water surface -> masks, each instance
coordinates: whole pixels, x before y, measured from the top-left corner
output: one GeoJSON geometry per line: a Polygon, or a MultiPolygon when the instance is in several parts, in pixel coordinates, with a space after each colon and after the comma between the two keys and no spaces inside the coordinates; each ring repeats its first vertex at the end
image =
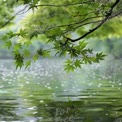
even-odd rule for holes
{"type": "Polygon", "coordinates": [[[102,63],[89,66],[83,66],[82,70],[77,70],[72,73],[66,73],[63,69],[62,64],[63,60],[55,59],[43,59],[38,62],[32,65],[30,68],[26,69],[16,70],[11,60],[1,60],[0,63],[0,121],[25,121],[30,122],[28,121],[37,122],[122,122],[122,74],[121,76],[122,68],[122,61],[120,60],[115,61],[111,62],[106,61],[102,63]]]}

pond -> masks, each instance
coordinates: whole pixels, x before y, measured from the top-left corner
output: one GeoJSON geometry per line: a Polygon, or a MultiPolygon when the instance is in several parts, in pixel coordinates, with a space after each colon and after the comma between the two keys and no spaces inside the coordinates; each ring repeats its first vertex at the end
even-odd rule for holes
{"type": "Polygon", "coordinates": [[[13,64],[13,61],[9,60],[1,60],[0,63],[0,121],[7,121],[44,122],[122,122],[122,64],[122,60],[109,61],[111,60],[104,61],[100,64],[98,64],[83,66],[81,70],[77,70],[74,72],[68,73],[63,70],[63,59],[42,59],[27,69],[21,69],[16,70],[13,64]]]}

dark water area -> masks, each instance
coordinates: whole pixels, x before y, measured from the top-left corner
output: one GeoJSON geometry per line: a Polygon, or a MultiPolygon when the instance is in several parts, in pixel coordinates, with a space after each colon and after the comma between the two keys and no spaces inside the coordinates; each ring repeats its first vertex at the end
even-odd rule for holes
{"type": "Polygon", "coordinates": [[[40,122],[122,122],[122,60],[108,61],[104,61],[100,64],[89,65],[85,66],[80,70],[76,70],[75,72],[68,73],[63,70],[63,60],[55,59],[47,60],[49,59],[42,59],[27,69],[21,69],[16,70],[11,60],[1,60],[0,63],[0,121],[5,121],[40,122]]]}

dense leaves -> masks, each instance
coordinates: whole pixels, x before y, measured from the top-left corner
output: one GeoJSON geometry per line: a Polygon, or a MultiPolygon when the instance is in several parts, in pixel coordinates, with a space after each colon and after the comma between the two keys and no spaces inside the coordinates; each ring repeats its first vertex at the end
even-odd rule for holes
{"type": "Polygon", "coordinates": [[[3,28],[4,26],[12,24],[11,18],[12,19],[15,17],[12,17],[12,13],[14,12],[13,7],[15,6],[16,0],[0,0],[0,28],[3,28]]]}
{"type": "Polygon", "coordinates": [[[25,64],[26,67],[31,64],[31,60],[26,61],[27,58],[33,59],[35,61],[40,57],[46,57],[50,55],[50,52],[55,52],[55,56],[64,57],[68,58],[65,63],[65,70],[73,70],[77,68],[81,68],[81,64],[90,64],[104,59],[105,55],[102,52],[94,54],[93,49],[89,49],[86,42],[83,40],[96,37],[100,38],[119,37],[122,33],[122,29],[115,30],[119,25],[120,29],[122,25],[121,23],[122,21],[121,16],[122,10],[121,8],[122,4],[121,0],[93,0],[95,1],[87,0],[63,0],[59,1],[53,0],[47,1],[49,0],[17,0],[16,3],[27,5],[27,11],[32,10],[33,12],[25,17],[25,19],[21,21],[21,28],[17,28],[17,31],[12,32],[12,31],[8,32],[2,39],[7,41],[5,41],[5,45],[10,49],[10,48],[18,54],[14,53],[17,67],[21,67],[25,64]],[[29,51],[29,46],[36,40],[40,40],[46,44],[49,43],[51,48],[49,49],[40,47],[34,52],[29,51]],[[119,16],[117,19],[112,19],[117,16],[119,16]],[[110,19],[114,20],[109,21],[110,19]],[[24,61],[25,58],[25,63],[24,61]]]}

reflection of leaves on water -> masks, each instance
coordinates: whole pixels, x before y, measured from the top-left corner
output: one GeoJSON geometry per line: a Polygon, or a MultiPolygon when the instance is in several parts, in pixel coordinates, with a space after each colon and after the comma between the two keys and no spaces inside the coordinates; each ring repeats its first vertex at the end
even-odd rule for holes
{"type": "Polygon", "coordinates": [[[7,108],[3,109],[4,108],[0,108],[0,115],[12,116],[16,116],[16,114],[11,112],[11,109],[7,108]]]}
{"type": "Polygon", "coordinates": [[[1,109],[0,107],[0,120],[10,120],[8,121],[13,120],[21,120],[23,118],[19,116],[14,112],[11,112],[14,110],[11,108],[4,108],[3,105],[1,109]]]}
{"type": "MultiPolygon", "coordinates": [[[[74,117],[77,119],[83,119],[84,122],[112,122],[115,117],[122,115],[122,110],[121,106],[122,102],[121,96],[121,85],[122,87],[121,78],[122,78],[121,71],[121,63],[117,64],[117,68],[114,68],[112,74],[108,73],[109,68],[116,66],[108,67],[111,65],[103,65],[102,69],[99,65],[93,65],[89,67],[85,68],[81,71],[77,71],[71,74],[67,74],[61,70],[59,73],[61,66],[60,68],[58,59],[57,62],[53,61],[41,60],[41,64],[37,64],[32,67],[26,70],[22,69],[14,72],[14,69],[8,69],[0,74],[0,80],[3,82],[0,82],[0,120],[2,116],[6,120],[20,120],[23,118],[19,116],[33,117],[41,119],[51,118],[51,120],[55,117],[56,109],[61,109],[66,113],[59,116],[62,119],[68,117],[74,117]],[[18,110],[19,106],[23,110],[18,110]],[[22,112],[25,110],[26,116],[22,112]],[[17,111],[21,115],[15,114],[17,111]],[[31,107],[36,106],[34,109],[31,107]],[[114,85],[114,87],[110,86],[114,85]]],[[[81,122],[81,120],[76,120],[76,122],[81,122]]],[[[10,61],[9,64],[10,66],[10,61]]],[[[6,68],[6,63],[5,66],[6,68]]]]}

